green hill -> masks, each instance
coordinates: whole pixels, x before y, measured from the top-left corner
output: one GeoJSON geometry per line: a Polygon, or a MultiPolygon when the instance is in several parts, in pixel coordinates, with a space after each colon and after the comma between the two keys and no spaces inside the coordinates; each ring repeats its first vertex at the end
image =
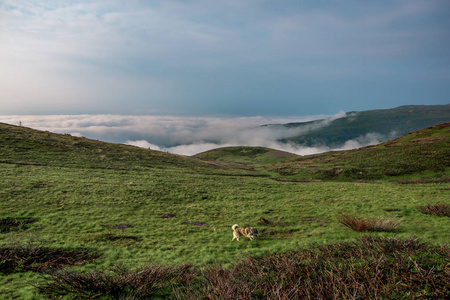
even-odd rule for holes
{"type": "MultiPolygon", "coordinates": [[[[348,112],[345,117],[334,120],[325,126],[315,126],[319,128],[298,136],[279,140],[282,142],[287,142],[307,146],[325,145],[334,148],[340,148],[346,141],[363,137],[369,133],[376,133],[380,142],[386,141],[420,129],[441,123],[450,121],[450,104],[446,105],[431,105],[409,106],[403,106],[392,109],[380,110],[374,110],[358,112],[348,112]]],[[[290,123],[282,126],[289,128],[300,128],[320,124],[322,120],[299,123],[290,123]]]]}
{"type": "Polygon", "coordinates": [[[446,178],[450,177],[450,123],[443,123],[425,129],[410,133],[392,141],[373,146],[347,151],[339,151],[303,157],[291,163],[281,164],[272,168],[282,175],[291,175],[301,177],[325,179],[360,180],[370,180],[388,178],[417,177],[428,178],[442,177],[446,178]]]}
{"type": "Polygon", "coordinates": [[[150,168],[183,169],[187,172],[195,171],[207,173],[220,171],[238,174],[252,170],[249,174],[255,176],[266,175],[296,179],[345,180],[374,180],[389,177],[395,178],[421,176],[429,177],[444,176],[450,167],[450,127],[445,123],[410,133],[392,141],[373,146],[347,151],[337,151],[302,157],[291,153],[262,147],[227,147],[212,150],[189,157],[119,144],[114,144],[78,137],[41,131],[0,123],[0,163],[99,169],[134,170],[145,170],[150,168]]]}
{"type": "Polygon", "coordinates": [[[373,180],[386,178],[397,179],[404,177],[450,177],[450,123],[444,123],[410,133],[392,141],[359,149],[344,151],[335,151],[319,154],[306,156],[288,155],[282,152],[275,152],[269,149],[257,147],[240,147],[220,148],[196,155],[197,158],[219,162],[235,163],[235,165],[243,164],[248,167],[259,167],[267,171],[275,172],[274,176],[278,176],[295,179],[346,180],[373,180]]]}
{"type": "Polygon", "coordinates": [[[79,137],[75,137],[65,134],[58,134],[0,123],[0,163],[49,166],[109,169],[125,169],[123,170],[154,168],[168,168],[172,167],[181,168],[189,168],[193,170],[196,168],[206,168],[210,166],[200,161],[185,156],[170,154],[163,152],[146,149],[120,144],[115,144],[79,137]]]}

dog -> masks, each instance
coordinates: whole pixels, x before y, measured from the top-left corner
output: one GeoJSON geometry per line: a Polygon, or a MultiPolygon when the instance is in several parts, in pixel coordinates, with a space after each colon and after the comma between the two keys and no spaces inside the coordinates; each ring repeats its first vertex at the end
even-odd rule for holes
{"type": "Polygon", "coordinates": [[[233,230],[233,237],[232,241],[236,239],[238,242],[240,237],[241,236],[245,236],[249,238],[250,240],[254,240],[255,237],[259,237],[259,234],[257,229],[253,227],[240,227],[236,224],[231,227],[233,230]]]}

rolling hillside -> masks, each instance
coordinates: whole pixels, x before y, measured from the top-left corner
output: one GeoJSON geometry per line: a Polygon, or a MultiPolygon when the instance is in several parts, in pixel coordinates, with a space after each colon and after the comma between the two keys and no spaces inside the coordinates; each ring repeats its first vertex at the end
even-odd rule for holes
{"type": "MultiPolygon", "coordinates": [[[[448,105],[431,105],[409,106],[403,106],[392,109],[380,110],[374,110],[358,112],[348,112],[345,117],[337,119],[325,126],[318,126],[318,128],[301,135],[279,140],[282,142],[287,142],[307,146],[325,145],[334,148],[338,148],[344,145],[346,141],[366,136],[369,133],[376,133],[378,141],[383,142],[401,136],[410,132],[441,123],[450,121],[450,104],[448,105]]],[[[321,120],[309,122],[284,124],[283,126],[289,128],[300,128],[319,124],[321,120]]]]}
{"type": "Polygon", "coordinates": [[[392,141],[359,149],[346,151],[337,151],[302,157],[294,154],[262,147],[230,147],[215,149],[189,157],[125,145],[109,143],[15,126],[0,123],[0,163],[99,169],[140,170],[151,168],[172,168],[205,173],[218,172],[231,172],[235,174],[249,172],[249,176],[270,176],[276,178],[335,180],[376,180],[385,178],[418,177],[447,177],[450,166],[450,123],[444,123],[410,133],[392,141]]]}
{"type": "Polygon", "coordinates": [[[171,167],[182,168],[190,168],[194,170],[197,168],[210,168],[210,166],[200,161],[184,156],[119,144],[114,144],[85,138],[75,137],[64,134],[58,134],[0,123],[0,163],[51,166],[108,169],[122,169],[127,170],[134,169],[157,168],[167,168],[171,167]]]}
{"type": "MultiPolygon", "coordinates": [[[[357,278],[358,282],[352,295],[366,290],[366,284],[373,285],[373,277],[380,280],[374,293],[361,295],[361,299],[380,297],[379,290],[386,291],[386,299],[394,288],[400,296],[406,293],[417,297],[444,298],[450,295],[448,275],[448,247],[441,246],[450,240],[447,217],[424,213],[422,209],[435,206],[448,208],[450,191],[449,150],[450,123],[442,123],[379,145],[350,151],[332,152],[304,157],[260,147],[233,147],[206,152],[193,158],[139,148],[0,124],[0,294],[3,299],[94,299],[173,299],[178,296],[185,299],[215,298],[219,282],[226,282],[225,287],[242,287],[262,283],[282,283],[285,288],[286,274],[292,274],[293,287],[299,289],[299,280],[306,280],[303,286],[316,287],[319,281],[335,292],[336,273],[344,278],[357,278]],[[344,216],[358,216],[357,222],[368,224],[381,220],[386,227],[366,232],[351,229],[338,218],[344,216]],[[243,236],[240,242],[232,241],[231,224],[256,227],[261,236],[252,241],[243,236]],[[242,273],[244,258],[257,273],[242,273]],[[165,269],[175,274],[175,282],[164,276],[165,269]],[[393,184],[391,180],[402,180],[416,185],[393,184]],[[375,250],[362,257],[360,249],[375,250]],[[333,275],[318,280],[317,274],[333,275]],[[393,276],[394,267],[403,272],[393,276]],[[298,273],[299,267],[307,267],[306,271],[298,273]],[[411,274],[416,276],[412,290],[411,274]],[[399,258],[398,248],[406,253],[399,258]],[[348,253],[357,253],[357,257],[348,257],[348,253]],[[298,264],[288,259],[298,257],[298,264]],[[387,284],[385,278],[397,279],[387,284]],[[239,278],[250,279],[248,284],[239,278]],[[339,273],[346,268],[350,273],[339,273]],[[321,248],[308,248],[314,244],[321,248]],[[317,258],[319,252],[326,254],[317,258]]],[[[282,286],[275,285],[273,289],[277,296],[282,286]]],[[[223,299],[238,299],[239,293],[223,299]]],[[[315,291],[312,297],[321,298],[315,291]]],[[[343,291],[349,291],[346,282],[343,291]]]]}
{"type": "Polygon", "coordinates": [[[403,176],[436,177],[450,177],[450,121],[407,134],[399,138],[375,146],[371,146],[359,149],[344,151],[337,151],[301,157],[294,155],[286,157],[278,157],[278,163],[272,156],[271,151],[257,148],[253,152],[250,147],[235,147],[212,150],[195,156],[195,157],[219,162],[227,161],[229,163],[244,164],[248,167],[259,167],[271,172],[275,172],[274,176],[302,179],[339,180],[371,180],[387,178],[399,178],[403,176]]]}

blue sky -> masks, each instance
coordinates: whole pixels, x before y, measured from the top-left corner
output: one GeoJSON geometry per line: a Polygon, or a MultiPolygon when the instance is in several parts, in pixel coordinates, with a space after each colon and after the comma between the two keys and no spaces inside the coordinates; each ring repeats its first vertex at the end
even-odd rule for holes
{"type": "Polygon", "coordinates": [[[333,115],[342,110],[346,111],[388,108],[409,104],[450,104],[450,0],[333,1],[241,0],[219,1],[193,0],[189,1],[97,0],[84,1],[70,0],[46,1],[20,0],[0,0],[0,115],[116,114],[139,115],[181,115],[276,116],[333,115]]]}

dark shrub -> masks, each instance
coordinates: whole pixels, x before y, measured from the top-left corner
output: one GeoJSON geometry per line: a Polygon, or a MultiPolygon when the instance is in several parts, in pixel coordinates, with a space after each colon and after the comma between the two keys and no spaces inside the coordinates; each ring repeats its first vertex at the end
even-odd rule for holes
{"type": "Polygon", "coordinates": [[[100,256],[97,252],[87,249],[56,249],[35,245],[31,242],[25,245],[13,244],[0,246],[0,274],[8,274],[18,272],[24,272],[29,271],[40,272],[59,269],[70,266],[79,265],[91,262],[100,256]]]}
{"type": "Polygon", "coordinates": [[[136,270],[131,270],[123,266],[119,266],[109,271],[97,270],[81,273],[65,270],[54,272],[44,277],[46,282],[37,286],[41,293],[49,295],[69,295],[84,299],[104,296],[114,299],[132,299],[151,298],[158,294],[170,293],[172,286],[181,285],[185,284],[193,279],[195,275],[192,267],[188,265],[177,267],[168,267],[156,266],[149,266],[136,270]]]}
{"type": "Polygon", "coordinates": [[[365,236],[354,242],[339,243],[286,253],[269,253],[264,256],[247,258],[227,270],[220,266],[209,267],[202,271],[203,280],[187,286],[185,293],[177,293],[177,299],[349,299],[403,299],[407,298],[446,299],[450,298],[450,248],[430,246],[415,239],[400,240],[365,236]]]}
{"type": "Polygon", "coordinates": [[[434,215],[439,216],[445,216],[450,217],[450,204],[446,204],[442,203],[441,204],[437,204],[433,205],[429,204],[425,206],[419,206],[418,208],[421,213],[426,214],[434,215]]]}

